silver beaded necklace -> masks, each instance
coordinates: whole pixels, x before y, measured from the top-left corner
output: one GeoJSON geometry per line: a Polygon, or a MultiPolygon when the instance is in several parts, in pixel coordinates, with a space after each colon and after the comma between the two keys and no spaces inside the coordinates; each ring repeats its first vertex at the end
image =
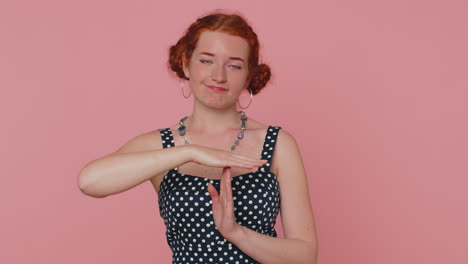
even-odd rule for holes
{"type": "MultiPolygon", "coordinates": [[[[247,116],[246,116],[244,111],[240,110],[239,112],[241,115],[240,119],[241,121],[241,131],[237,134],[237,138],[234,142],[230,149],[232,152],[236,147],[237,144],[238,146],[240,140],[244,137],[244,131],[246,127],[247,116]]],[[[183,137],[184,144],[187,145],[189,144],[186,137],[185,138],[186,132],[184,122],[188,117],[189,116],[186,116],[181,119],[180,118],[179,125],[180,125],[178,129],[179,133],[179,135],[183,137]]]]}

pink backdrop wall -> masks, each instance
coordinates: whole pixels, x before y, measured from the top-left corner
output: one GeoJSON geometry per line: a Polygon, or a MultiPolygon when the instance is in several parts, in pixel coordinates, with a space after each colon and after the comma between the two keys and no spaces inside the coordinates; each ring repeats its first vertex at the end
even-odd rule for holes
{"type": "MultiPolygon", "coordinates": [[[[216,8],[239,11],[251,22],[263,45],[262,60],[271,66],[274,76],[266,89],[255,98],[247,114],[265,123],[281,126],[295,136],[300,145],[308,176],[320,247],[319,263],[363,264],[368,263],[468,263],[467,235],[468,203],[466,192],[468,169],[468,73],[467,1],[286,1],[183,1],[25,1],[2,0],[0,4],[0,111],[2,127],[0,138],[1,177],[0,206],[0,263],[170,263],[170,254],[157,204],[157,197],[149,182],[123,193],[102,199],[91,198],[80,193],[76,180],[79,170],[87,161],[110,153],[137,134],[168,126],[190,112],[193,106],[181,96],[178,82],[166,71],[167,49],[198,16],[216,8]]],[[[281,236],[281,221],[277,226],[281,236]]]]}

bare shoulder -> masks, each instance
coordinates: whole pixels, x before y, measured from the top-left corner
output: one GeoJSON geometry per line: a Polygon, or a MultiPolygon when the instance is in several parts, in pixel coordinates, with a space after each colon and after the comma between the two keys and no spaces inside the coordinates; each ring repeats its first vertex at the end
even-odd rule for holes
{"type": "Polygon", "coordinates": [[[285,170],[289,166],[293,163],[297,165],[302,165],[302,158],[300,152],[298,144],[293,134],[287,130],[282,127],[278,132],[272,163],[275,164],[275,168],[278,174],[285,170]]]}
{"type": "MultiPolygon", "coordinates": [[[[283,149],[290,149],[295,143],[294,137],[287,131],[282,128],[278,130],[278,136],[277,134],[276,142],[272,157],[271,164],[271,170],[275,175],[279,176],[279,171],[281,166],[280,161],[288,160],[291,157],[288,157],[288,151],[283,149]]],[[[256,136],[257,134],[257,140],[261,142],[265,141],[265,132],[270,126],[269,124],[262,123],[253,119],[249,118],[249,121],[251,129],[257,131],[256,136]]],[[[276,125],[271,125],[272,126],[276,125]]]]}
{"type": "Polygon", "coordinates": [[[281,128],[278,132],[277,141],[277,145],[276,147],[279,151],[287,149],[292,150],[290,149],[298,148],[298,146],[297,142],[295,138],[290,132],[283,128],[281,128]]]}

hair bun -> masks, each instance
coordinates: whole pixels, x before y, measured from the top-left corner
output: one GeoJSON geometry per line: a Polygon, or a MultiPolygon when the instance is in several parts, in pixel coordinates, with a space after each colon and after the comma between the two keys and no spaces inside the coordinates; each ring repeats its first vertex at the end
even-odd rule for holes
{"type": "Polygon", "coordinates": [[[270,67],[265,64],[258,64],[259,58],[259,50],[260,46],[257,35],[252,28],[240,14],[228,14],[220,12],[214,12],[199,18],[193,23],[189,27],[175,45],[170,46],[168,51],[169,55],[168,66],[169,70],[176,73],[179,78],[187,79],[183,70],[184,62],[188,63],[184,67],[189,67],[192,54],[197,44],[199,37],[203,31],[207,30],[214,31],[219,31],[243,38],[248,42],[249,48],[248,69],[249,67],[248,79],[250,79],[249,86],[253,94],[257,94],[265,87],[271,76],[270,67]]]}
{"type": "Polygon", "coordinates": [[[255,69],[253,74],[252,79],[249,86],[252,91],[253,95],[257,94],[264,88],[271,77],[271,73],[270,68],[268,65],[264,64],[259,64],[255,69]]]}

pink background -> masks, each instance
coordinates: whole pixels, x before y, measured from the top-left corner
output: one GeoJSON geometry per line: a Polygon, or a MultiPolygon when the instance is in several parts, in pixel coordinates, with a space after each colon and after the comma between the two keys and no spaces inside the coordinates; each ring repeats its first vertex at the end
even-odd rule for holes
{"type": "MultiPolygon", "coordinates": [[[[468,202],[466,189],[468,184],[468,36],[467,1],[225,1],[60,1],[24,1],[2,0],[0,4],[0,113],[1,117],[0,154],[0,263],[170,263],[170,249],[166,243],[163,222],[159,215],[157,196],[149,181],[123,193],[102,199],[91,198],[82,194],[77,185],[78,171],[86,162],[114,151],[135,135],[171,125],[192,110],[191,100],[182,97],[178,81],[166,71],[167,49],[197,17],[216,8],[239,11],[250,21],[262,44],[261,59],[272,67],[273,77],[267,88],[253,100],[246,114],[265,123],[281,126],[295,136],[300,145],[308,176],[320,247],[319,263],[378,264],[411,263],[468,263],[468,202]]],[[[282,237],[280,221],[276,227],[282,237]]]]}

